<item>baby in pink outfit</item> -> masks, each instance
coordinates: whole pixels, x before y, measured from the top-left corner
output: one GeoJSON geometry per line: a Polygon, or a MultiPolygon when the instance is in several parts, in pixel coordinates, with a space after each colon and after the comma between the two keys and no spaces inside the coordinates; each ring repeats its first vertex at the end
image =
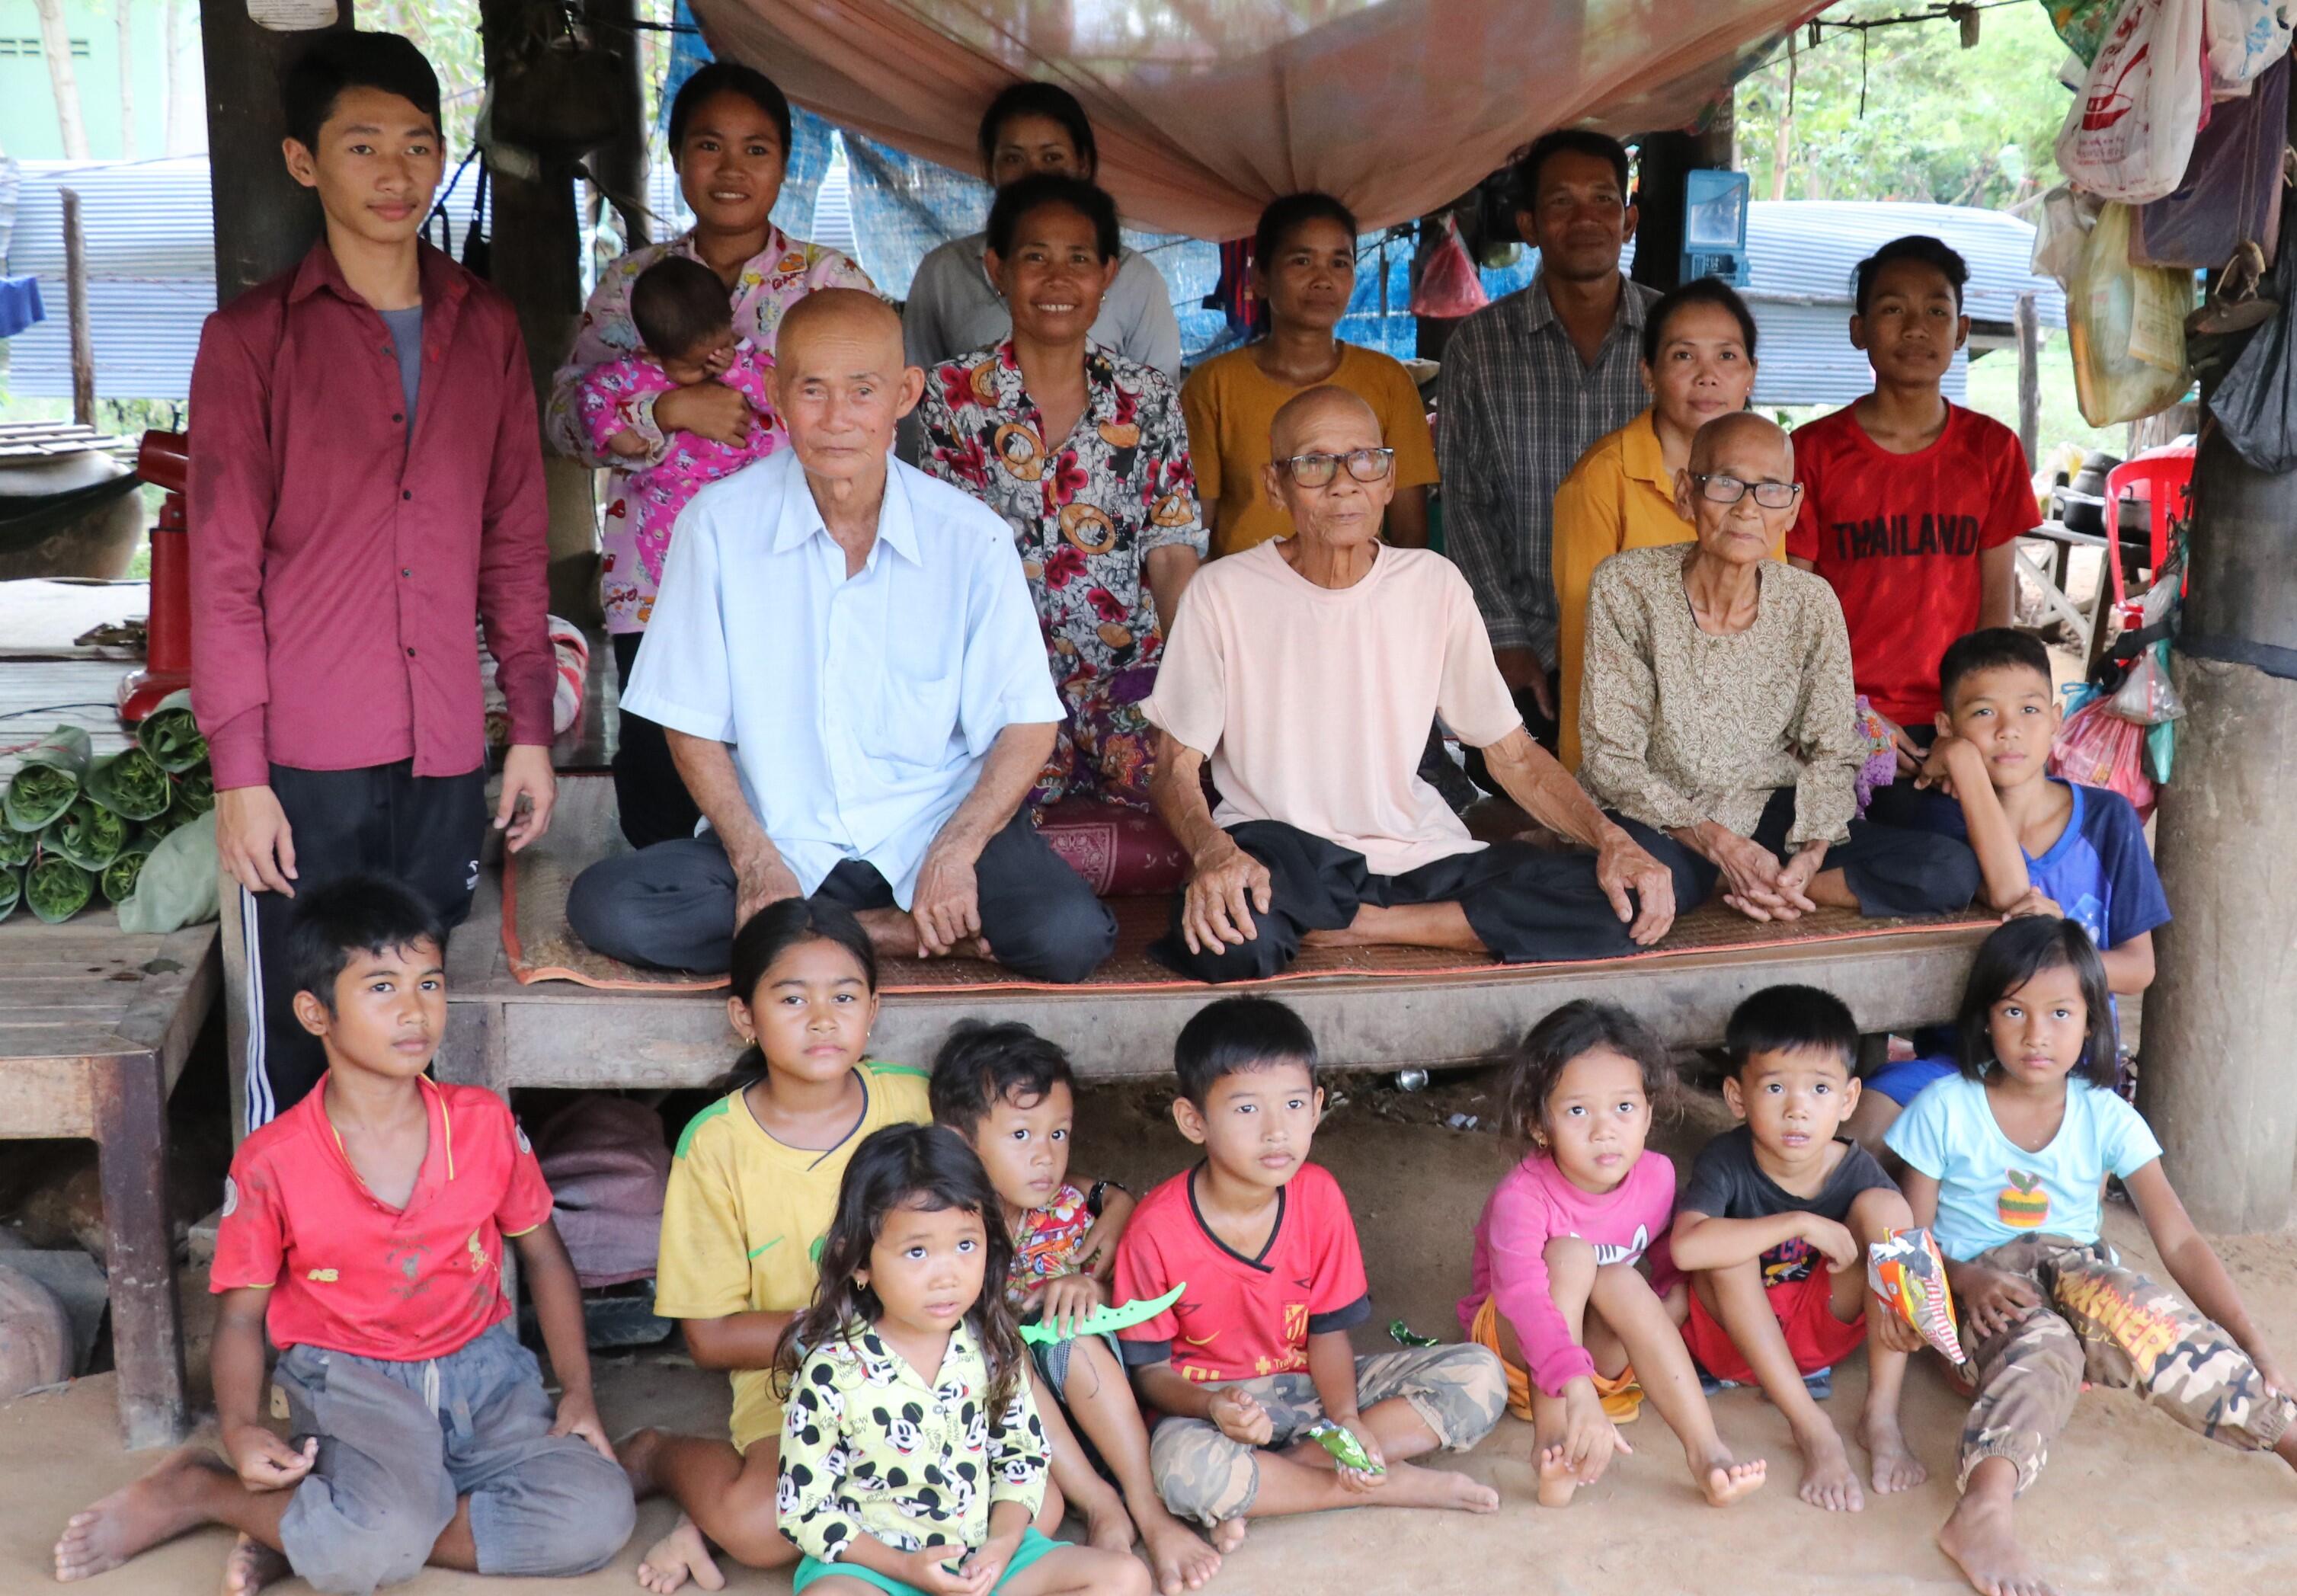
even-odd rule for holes
{"type": "Polygon", "coordinates": [[[576,411],[597,450],[622,460],[622,490],[607,506],[601,550],[609,573],[643,570],[646,593],[658,588],[674,522],[699,489],[772,453],[786,442],[786,432],[772,404],[773,356],[734,333],[728,292],[716,274],[696,260],[671,254],[642,273],[631,288],[630,313],[644,346],[636,355],[596,365],[583,375],[576,411]],[[663,433],[653,423],[653,400],[661,394],[713,381],[740,394],[748,403],[747,420],[736,442],[687,431],[663,433]]]}

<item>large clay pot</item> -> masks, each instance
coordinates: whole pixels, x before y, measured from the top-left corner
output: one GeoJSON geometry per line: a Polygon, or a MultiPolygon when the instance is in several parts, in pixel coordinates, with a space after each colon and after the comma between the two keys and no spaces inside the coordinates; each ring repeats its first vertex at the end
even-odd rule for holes
{"type": "Polygon", "coordinates": [[[133,489],[103,503],[25,548],[13,547],[4,526],[8,500],[43,498],[91,487],[130,474],[129,468],[105,454],[92,451],[33,461],[0,463],[0,579],[70,577],[115,580],[125,576],[145,532],[146,518],[141,492],[133,489]]]}

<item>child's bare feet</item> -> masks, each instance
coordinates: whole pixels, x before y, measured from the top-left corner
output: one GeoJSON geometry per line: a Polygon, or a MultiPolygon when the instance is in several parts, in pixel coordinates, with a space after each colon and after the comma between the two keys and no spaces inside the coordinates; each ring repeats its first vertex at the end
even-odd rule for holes
{"type": "Polygon", "coordinates": [[[1927,1471],[1908,1445],[1897,1418],[1869,1415],[1862,1419],[1857,1437],[1870,1454],[1872,1485],[1877,1493],[1891,1493],[1913,1489],[1927,1480],[1927,1471]]]}
{"type": "Polygon", "coordinates": [[[1200,1590],[1221,1570],[1223,1559],[1201,1534],[1167,1512],[1143,1513],[1137,1521],[1161,1596],[1181,1596],[1181,1592],[1200,1590]]]}
{"type": "Polygon", "coordinates": [[[1967,1492],[1938,1534],[1939,1545],[1961,1569],[1973,1588],[1984,1596],[2055,1596],[2055,1589],[2035,1572],[2015,1536],[2009,1498],[1967,1492]]]}
{"type": "Polygon", "coordinates": [[[1694,1468],[1694,1475],[1709,1505],[1725,1508],[1760,1488],[1766,1483],[1767,1466],[1764,1460],[1755,1460],[1741,1463],[1733,1460],[1727,1452],[1718,1451],[1707,1461],[1703,1468],[1694,1468]]]}
{"type": "Polygon", "coordinates": [[[1569,1465],[1563,1445],[1558,1444],[1543,1449],[1537,1460],[1538,1483],[1536,1496],[1540,1505],[1553,1508],[1566,1507],[1570,1503],[1580,1482],[1569,1465]]]}
{"type": "Polygon", "coordinates": [[[1247,1537],[1248,1520],[1239,1517],[1223,1521],[1213,1528],[1209,1537],[1215,1551],[1224,1556],[1234,1553],[1247,1537]]]}
{"type": "Polygon", "coordinates": [[[193,1444],[177,1451],[146,1476],[73,1515],[54,1549],[54,1575],[59,1582],[78,1581],[105,1572],[149,1549],[210,1520],[205,1503],[213,1476],[229,1477],[228,1468],[208,1448],[193,1444]]]}
{"type": "Polygon", "coordinates": [[[290,1576],[292,1570],[284,1556],[242,1533],[226,1559],[221,1584],[222,1596],[256,1596],[267,1586],[290,1576]]]}
{"type": "Polygon", "coordinates": [[[1803,1477],[1798,1493],[1802,1501],[1828,1510],[1857,1512],[1863,1510],[1864,1496],[1845,1444],[1832,1423],[1821,1418],[1816,1427],[1807,1433],[1797,1432],[1795,1441],[1804,1460],[1803,1477]]]}
{"type": "Polygon", "coordinates": [[[690,1577],[700,1589],[713,1592],[722,1589],[726,1582],[709,1550],[705,1538],[690,1518],[681,1513],[675,1527],[648,1548],[637,1570],[638,1584],[656,1596],[669,1596],[681,1588],[690,1577]]]}
{"type": "Polygon", "coordinates": [[[1117,1493],[1110,1489],[1091,1502],[1074,1502],[1084,1521],[1089,1546],[1119,1554],[1130,1553],[1137,1538],[1133,1522],[1117,1493]]]}
{"type": "Polygon", "coordinates": [[[1386,1483],[1364,1498],[1365,1505],[1445,1509],[1478,1513],[1495,1512],[1500,1505],[1498,1492],[1461,1473],[1426,1468],[1411,1463],[1389,1463],[1386,1483]]]}

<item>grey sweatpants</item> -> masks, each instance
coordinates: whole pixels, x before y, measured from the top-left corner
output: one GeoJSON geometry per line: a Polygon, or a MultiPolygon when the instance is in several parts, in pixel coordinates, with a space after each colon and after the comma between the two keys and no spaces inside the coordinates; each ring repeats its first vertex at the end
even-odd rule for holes
{"type": "Polygon", "coordinates": [[[445,1358],[416,1362],[377,1360],[306,1346],[290,1348],[273,1376],[287,1399],[293,1432],[320,1440],[314,1470],[298,1485],[280,1524],[282,1548],[293,1571],[317,1591],[360,1596],[415,1576],[465,1494],[481,1574],[568,1576],[597,1569],[615,1556],[632,1533],[636,1510],[627,1476],[580,1437],[549,1436],[556,1414],[534,1360],[505,1320],[445,1358]]]}

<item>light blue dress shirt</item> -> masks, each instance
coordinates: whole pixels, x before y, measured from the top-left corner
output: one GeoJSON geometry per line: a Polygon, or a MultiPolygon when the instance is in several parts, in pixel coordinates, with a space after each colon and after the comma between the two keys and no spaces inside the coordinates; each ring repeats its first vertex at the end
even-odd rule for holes
{"type": "Polygon", "coordinates": [[[906,909],[928,845],[975,785],[988,751],[1007,725],[1058,723],[1065,712],[1050,680],[1043,639],[1009,526],[979,501],[891,460],[876,542],[859,573],[846,577],[846,554],[828,534],[794,450],[785,450],[700,490],[680,514],[624,706],[669,728],[729,745],[751,809],[809,895],[844,859],[862,859],[878,869],[906,909]]]}

